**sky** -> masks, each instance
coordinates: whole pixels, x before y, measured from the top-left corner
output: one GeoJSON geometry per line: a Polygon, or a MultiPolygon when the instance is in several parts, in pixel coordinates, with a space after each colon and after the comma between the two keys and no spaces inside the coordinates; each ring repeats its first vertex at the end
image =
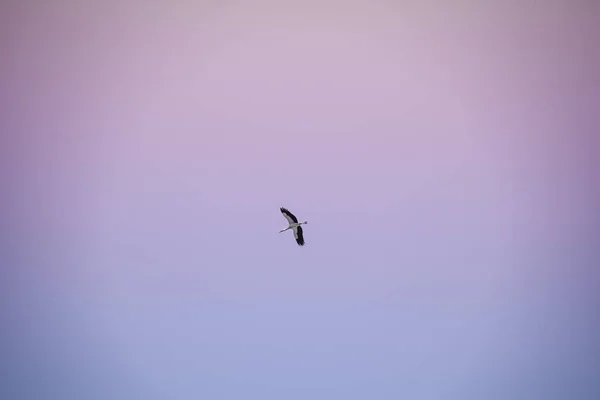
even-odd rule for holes
{"type": "Polygon", "coordinates": [[[145,2],[132,0],[95,2],[52,0],[43,2],[9,1],[0,4],[0,129],[0,252],[0,359],[3,399],[263,399],[470,399],[583,400],[600,398],[600,340],[600,273],[597,160],[600,53],[598,46],[600,3],[585,0],[436,2],[432,1],[195,1],[145,2]],[[278,210],[284,206],[308,223],[304,230],[306,246],[297,246],[291,232],[277,233],[288,225],[278,210]]]}

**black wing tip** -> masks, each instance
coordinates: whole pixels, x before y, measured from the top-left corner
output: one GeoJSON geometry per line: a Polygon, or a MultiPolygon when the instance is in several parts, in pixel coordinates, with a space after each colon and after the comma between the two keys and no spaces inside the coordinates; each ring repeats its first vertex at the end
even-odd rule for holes
{"type": "Polygon", "coordinates": [[[291,215],[291,213],[287,208],[283,207],[281,207],[280,210],[283,214],[291,215]]]}
{"type": "Polygon", "coordinates": [[[287,209],[283,207],[280,208],[280,209],[283,214],[290,218],[296,223],[298,222],[297,217],[294,215],[287,209]]]}

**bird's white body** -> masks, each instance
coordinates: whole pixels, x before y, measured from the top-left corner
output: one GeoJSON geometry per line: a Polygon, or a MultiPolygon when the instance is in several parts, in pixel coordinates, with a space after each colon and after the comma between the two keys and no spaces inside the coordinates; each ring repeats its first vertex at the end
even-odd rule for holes
{"type": "Polygon", "coordinates": [[[293,229],[302,225],[307,224],[307,221],[302,221],[304,222],[293,223],[291,224],[286,228],[278,232],[280,233],[284,232],[290,229],[293,229]]]}
{"type": "Polygon", "coordinates": [[[281,233],[291,229],[293,230],[296,241],[298,245],[303,246],[304,244],[303,231],[301,226],[307,224],[307,221],[298,222],[297,218],[291,213],[286,209],[282,207],[280,210],[284,216],[287,220],[289,225],[288,227],[279,231],[281,233]]]}

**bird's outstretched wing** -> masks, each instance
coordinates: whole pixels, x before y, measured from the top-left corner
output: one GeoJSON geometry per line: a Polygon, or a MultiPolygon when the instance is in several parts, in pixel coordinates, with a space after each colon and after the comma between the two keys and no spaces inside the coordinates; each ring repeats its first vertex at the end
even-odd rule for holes
{"type": "Polygon", "coordinates": [[[297,226],[299,227],[293,228],[295,238],[298,245],[302,246],[305,244],[303,236],[303,231],[301,226],[297,226]]]}
{"type": "Polygon", "coordinates": [[[287,220],[289,224],[296,223],[298,223],[298,221],[296,217],[290,212],[285,208],[281,207],[280,210],[283,215],[287,220]]]}

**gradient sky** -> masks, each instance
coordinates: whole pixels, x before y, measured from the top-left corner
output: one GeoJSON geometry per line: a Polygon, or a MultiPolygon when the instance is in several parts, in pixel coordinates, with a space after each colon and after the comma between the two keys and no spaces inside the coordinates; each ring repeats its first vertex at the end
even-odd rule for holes
{"type": "Polygon", "coordinates": [[[2,295],[0,304],[2,399],[287,399],[466,399],[583,400],[600,398],[600,285],[596,174],[600,60],[600,2],[580,0],[446,2],[418,1],[120,1],[86,2],[50,0],[44,2],[6,1],[0,7],[1,189],[2,295]],[[291,233],[277,234],[287,223],[278,210],[283,205],[307,222],[304,248],[297,247],[291,233]]]}

